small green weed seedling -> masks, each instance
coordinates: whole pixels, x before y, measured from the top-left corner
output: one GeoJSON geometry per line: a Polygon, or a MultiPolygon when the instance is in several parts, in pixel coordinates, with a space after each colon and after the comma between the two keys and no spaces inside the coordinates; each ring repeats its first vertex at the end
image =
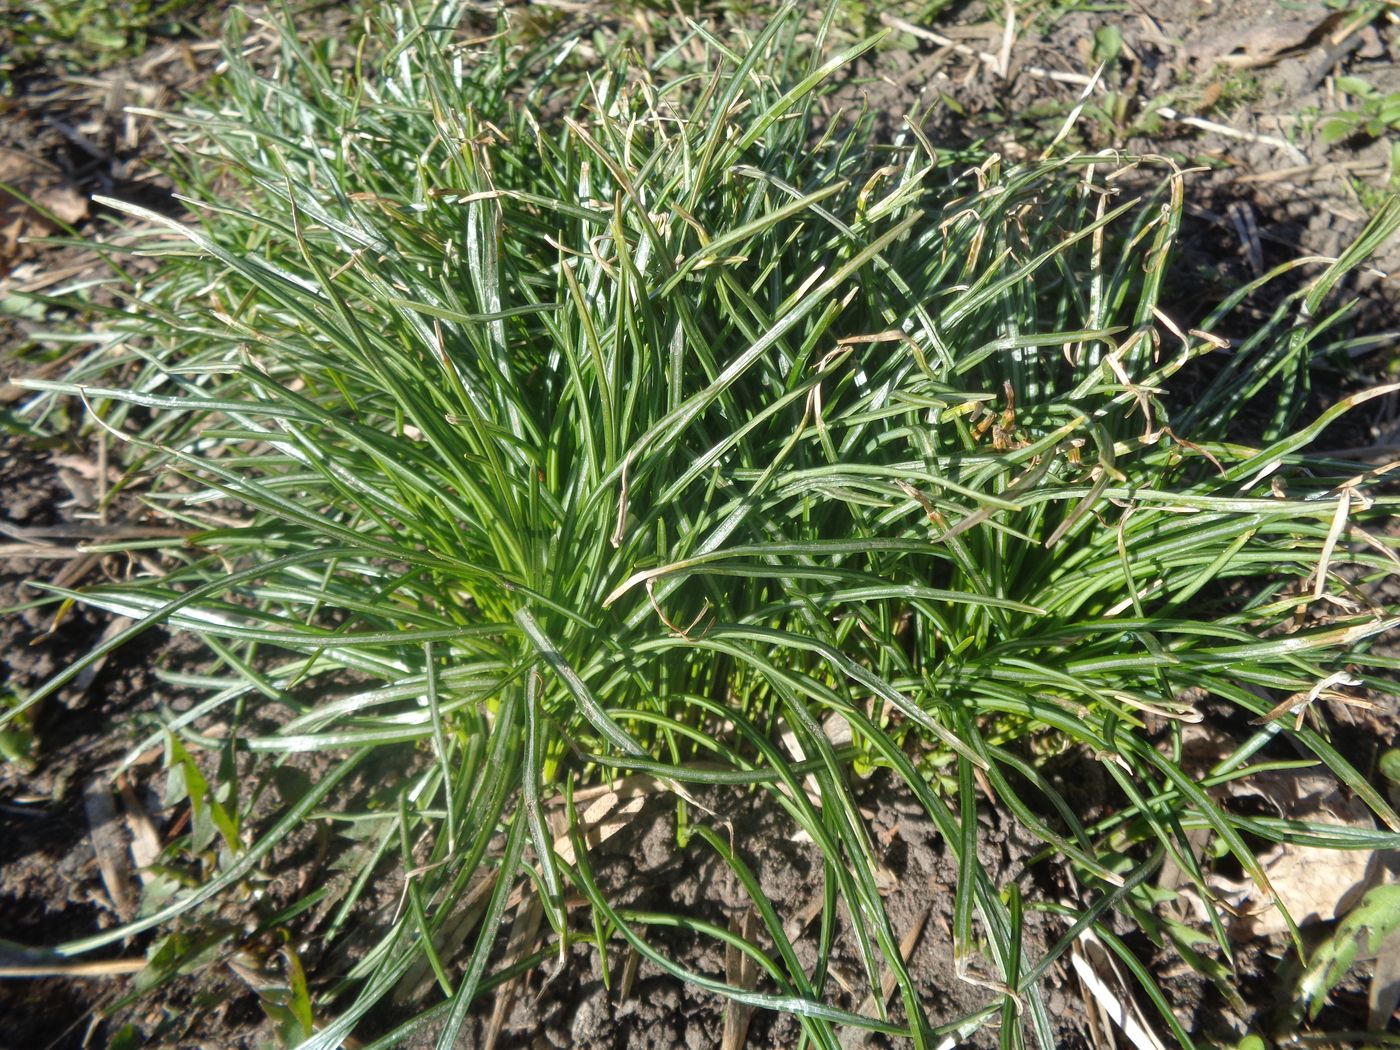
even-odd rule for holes
{"type": "MultiPolygon", "coordinates": [[[[33,711],[25,711],[11,718],[6,717],[4,727],[0,729],[0,760],[15,763],[26,769],[33,768],[37,743],[33,728],[33,711]]],[[[9,709],[21,707],[24,698],[10,689],[0,695],[0,716],[8,716],[9,709]]]]}
{"type": "Polygon", "coordinates": [[[1337,89],[1355,101],[1356,108],[1333,113],[1322,120],[1318,131],[1325,142],[1333,143],[1354,137],[1377,139],[1400,130],[1400,92],[1382,93],[1366,80],[1351,76],[1343,76],[1336,79],[1337,89]]]}

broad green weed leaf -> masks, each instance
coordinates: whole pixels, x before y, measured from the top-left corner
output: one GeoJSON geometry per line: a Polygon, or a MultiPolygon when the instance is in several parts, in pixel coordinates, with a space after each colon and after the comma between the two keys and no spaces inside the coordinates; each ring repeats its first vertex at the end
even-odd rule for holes
{"type": "Polygon", "coordinates": [[[1316,1017],[1326,997],[1347,975],[1356,963],[1375,959],[1382,950],[1400,951],[1400,883],[1374,887],[1366,893],[1358,904],[1339,924],[1334,934],[1314,954],[1300,984],[1301,999],[1308,1004],[1310,1017],[1316,1017]]]}

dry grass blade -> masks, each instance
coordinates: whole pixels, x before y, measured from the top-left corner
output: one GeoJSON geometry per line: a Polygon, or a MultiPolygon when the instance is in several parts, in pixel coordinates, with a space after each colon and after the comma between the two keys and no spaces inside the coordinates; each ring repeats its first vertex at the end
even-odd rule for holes
{"type": "MultiPolygon", "coordinates": [[[[543,902],[537,893],[532,893],[517,909],[507,940],[506,959],[512,962],[522,960],[533,952],[537,941],[544,913],[543,902]]],[[[524,973],[500,985],[495,994],[491,1013],[483,1033],[481,1050],[494,1050],[501,1036],[513,1005],[526,978],[524,973]]]]}
{"type": "Polygon", "coordinates": [[[1131,985],[1123,975],[1116,962],[1093,933],[1086,931],[1072,950],[1071,961],[1074,970],[1100,1011],[1123,1033],[1135,1050],[1165,1050],[1163,1043],[1150,1029],[1135,1001],[1131,985]]]}
{"type": "MultiPolygon", "coordinates": [[[[899,948],[901,957],[906,964],[910,961],[935,906],[931,902],[920,911],[902,937],[899,948]]],[[[889,1000],[895,990],[896,978],[887,968],[881,976],[880,991],[882,1001],[878,1003],[873,994],[867,995],[860,1007],[860,1014],[869,1015],[877,1013],[889,1000]]],[[[855,1029],[847,1029],[841,1036],[841,1050],[860,1050],[867,1045],[868,1033],[855,1029]]],[[[929,885],[930,890],[936,889],[937,883],[931,878],[929,885]]]]}
{"type": "Polygon", "coordinates": [[[131,854],[139,875],[144,878],[143,871],[157,861],[162,851],[160,837],[136,791],[127,776],[120,775],[117,782],[124,809],[126,823],[131,836],[131,854]]]}
{"type": "Polygon", "coordinates": [[[83,789],[83,804],[89,827],[89,837],[94,849],[103,883],[118,915],[126,922],[135,915],[136,899],[130,877],[131,859],[127,844],[120,828],[110,784],[105,776],[99,775],[88,782],[83,789]]]}
{"type": "MultiPolygon", "coordinates": [[[[49,977],[78,978],[109,978],[129,976],[140,972],[148,966],[145,959],[117,959],[108,961],[94,960],[74,962],[38,962],[31,964],[12,964],[0,961],[0,979],[29,979],[49,977]]],[[[6,953],[0,950],[0,959],[5,958],[6,953]]]]}
{"type": "MultiPolygon", "coordinates": [[[[753,1008],[735,1001],[729,1001],[724,1006],[721,1050],[741,1050],[745,1047],[753,1008]]],[[[725,956],[725,980],[732,985],[751,992],[756,987],[759,969],[751,957],[731,945],[726,945],[725,956]]],[[[752,909],[746,909],[741,916],[731,920],[730,928],[746,941],[752,941],[759,925],[758,918],[752,909]]]]}
{"type": "MultiPolygon", "coordinates": [[[[609,839],[630,825],[643,808],[647,799],[646,794],[636,793],[625,799],[615,791],[609,791],[595,798],[581,814],[581,826],[587,843],[590,849],[609,839]]],[[[577,860],[574,849],[567,832],[555,840],[555,851],[564,863],[573,864],[577,860]]]]}

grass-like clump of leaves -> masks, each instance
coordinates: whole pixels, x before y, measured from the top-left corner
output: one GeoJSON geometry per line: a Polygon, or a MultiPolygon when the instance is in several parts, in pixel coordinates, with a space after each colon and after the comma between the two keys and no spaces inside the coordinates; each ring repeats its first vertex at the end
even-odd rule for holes
{"type": "MultiPolygon", "coordinates": [[[[166,852],[203,872],[127,925],[63,947],[76,954],[156,929],[165,973],[210,947],[208,915],[269,868],[308,823],[333,821],[345,871],[276,917],[333,944],[355,926],[356,904],[378,879],[403,890],[403,905],[340,971],[289,977],[289,1029],[316,1050],[335,1047],[420,966],[435,975],[421,1016],[374,1046],[431,1023],[447,1048],[486,989],[580,941],[627,943],[658,967],[720,996],[797,1015],[810,1045],[836,1050],[846,1025],[905,1035],[921,1048],[999,1021],[1004,1045],[1053,1042],[1040,979],[1086,927],[1124,955],[1165,1031],[1192,1042],[1147,971],[1111,931],[1115,911],[1149,924],[1153,873],[1169,857],[1207,901],[1204,927],[1156,926],[1228,985],[1230,939],[1206,889],[1200,838],[1268,887],[1250,843],[1282,840],[1364,850],[1396,845],[1400,819],[1303,704],[1386,672],[1368,642],[1394,623],[1371,584],[1393,570],[1395,541],[1373,528],[1395,505],[1356,464],[1310,456],[1309,446],[1364,395],[1310,410],[1309,366],[1348,322],[1332,291],[1400,219],[1387,208],[1358,244],[1229,348],[1209,333],[1234,304],[1179,324],[1163,309],[1187,181],[1166,162],[1062,156],[1014,167],[995,157],[940,156],[913,123],[882,143],[869,113],[836,113],[829,78],[873,42],[831,54],[824,22],[785,12],[752,40],[718,39],[696,24],[651,64],[574,37],[543,43],[463,28],[461,6],[376,8],[357,54],[283,35],[276,61],[230,54],[219,106],[171,118],[192,219],[183,222],[117,202],[160,267],[103,320],[100,346],[43,395],[81,394],[108,435],[121,439],[147,505],[193,534],[144,542],[127,581],[56,593],[135,621],[25,701],[37,704],[97,657],[156,624],[200,637],[213,655],[206,673],[174,677],[204,698],[158,727],[170,770],[195,819],[166,852]],[[749,940],[694,917],[619,908],[595,881],[575,789],[638,773],[677,810],[678,849],[716,852],[748,890],[760,923],[749,940]],[[960,865],[950,924],[959,972],[988,986],[988,1008],[970,1017],[935,1016],[902,959],[854,790],[878,768],[915,797],[960,865]],[[822,857],[828,900],[807,967],[753,873],[765,844],[732,839],[708,785],[767,793],[822,857]],[[1212,786],[1301,755],[1321,764],[1377,815],[1374,833],[1235,812],[1212,786]],[[1082,912],[978,863],[978,807],[990,804],[1025,826],[1082,885],[1082,912]],[[674,927],[735,943],[760,969],[752,990],[683,967],[655,945],[674,927]],[[1103,768],[1115,817],[1089,827],[1040,770],[1067,754],[1103,768]],[[1206,708],[1237,712],[1238,741],[1202,776],[1182,768],[1182,731],[1206,708]],[[497,961],[511,914],[537,900],[543,914],[537,952],[497,961]],[[826,966],[841,923],[865,962],[855,994],[836,985],[826,966]],[[1039,954],[1021,950],[1024,918],[1035,909],[1057,914],[1065,937],[1039,954]],[[299,792],[276,789],[295,768],[315,769],[299,792]]],[[[227,952],[243,934],[230,924],[212,942],[227,952]]]]}

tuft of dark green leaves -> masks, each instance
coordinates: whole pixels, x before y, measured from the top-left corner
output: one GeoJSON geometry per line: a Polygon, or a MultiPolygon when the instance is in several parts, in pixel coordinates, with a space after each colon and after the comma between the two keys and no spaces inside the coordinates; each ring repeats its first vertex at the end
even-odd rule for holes
{"type": "Polygon", "coordinates": [[[140,54],[152,39],[182,33],[182,21],[195,12],[196,0],[0,0],[0,96],[12,92],[14,76],[42,67],[50,76],[66,70],[88,73],[140,54]]]}

